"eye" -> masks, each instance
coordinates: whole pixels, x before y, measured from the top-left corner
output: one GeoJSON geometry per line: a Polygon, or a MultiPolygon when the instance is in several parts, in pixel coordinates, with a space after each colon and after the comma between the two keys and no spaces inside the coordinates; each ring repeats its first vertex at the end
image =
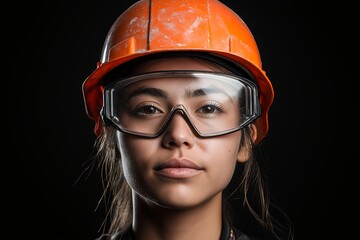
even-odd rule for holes
{"type": "Polygon", "coordinates": [[[141,104],[140,106],[136,107],[135,111],[136,115],[148,115],[159,114],[163,112],[157,108],[157,107],[152,104],[141,104]]]}
{"type": "Polygon", "coordinates": [[[220,105],[216,103],[209,103],[207,104],[200,107],[202,108],[199,108],[196,112],[203,114],[212,114],[221,113],[223,112],[222,109],[221,105],[220,105]]]}

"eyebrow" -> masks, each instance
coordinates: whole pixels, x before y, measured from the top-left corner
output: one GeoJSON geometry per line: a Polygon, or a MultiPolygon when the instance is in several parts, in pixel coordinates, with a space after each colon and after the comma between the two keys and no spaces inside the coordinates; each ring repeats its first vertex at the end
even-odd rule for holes
{"type": "Polygon", "coordinates": [[[189,89],[185,90],[186,92],[186,96],[196,97],[203,96],[210,94],[215,94],[219,93],[224,95],[228,97],[230,100],[232,99],[230,95],[221,89],[217,88],[199,88],[201,89],[197,89],[193,91],[192,91],[189,89]]]}
{"type": "Polygon", "coordinates": [[[156,88],[139,88],[132,92],[128,95],[127,100],[131,99],[133,97],[140,95],[148,95],[158,97],[167,98],[168,96],[168,94],[164,91],[160,89],[156,88]]]}

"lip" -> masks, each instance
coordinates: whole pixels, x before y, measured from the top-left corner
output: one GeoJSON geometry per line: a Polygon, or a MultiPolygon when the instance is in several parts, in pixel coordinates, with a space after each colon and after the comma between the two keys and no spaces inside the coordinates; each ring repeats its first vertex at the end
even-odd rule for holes
{"type": "Polygon", "coordinates": [[[155,172],[160,175],[164,177],[170,178],[181,179],[190,178],[195,176],[201,173],[204,169],[194,162],[188,159],[184,158],[172,158],[168,160],[155,166],[155,172]]]}

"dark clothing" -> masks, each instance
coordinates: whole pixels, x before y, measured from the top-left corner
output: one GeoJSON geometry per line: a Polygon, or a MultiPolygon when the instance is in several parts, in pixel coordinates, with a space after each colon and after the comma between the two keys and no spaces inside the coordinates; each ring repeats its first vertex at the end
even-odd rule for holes
{"type": "MultiPolygon", "coordinates": [[[[227,222],[223,222],[222,230],[220,240],[255,240],[257,239],[248,236],[243,233],[238,229],[234,228],[231,228],[229,224],[227,222]]],[[[111,236],[106,234],[102,235],[98,238],[95,240],[133,240],[132,232],[130,227],[111,236]]]]}

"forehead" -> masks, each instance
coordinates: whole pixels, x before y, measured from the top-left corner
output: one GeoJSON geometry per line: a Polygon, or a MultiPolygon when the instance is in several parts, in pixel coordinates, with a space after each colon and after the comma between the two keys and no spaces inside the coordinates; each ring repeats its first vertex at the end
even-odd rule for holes
{"type": "Polygon", "coordinates": [[[167,58],[162,58],[149,60],[138,65],[133,67],[133,74],[138,74],[155,71],[176,70],[191,70],[214,71],[219,72],[230,73],[225,68],[215,63],[208,60],[203,59],[194,57],[165,57],[167,58]]]}

